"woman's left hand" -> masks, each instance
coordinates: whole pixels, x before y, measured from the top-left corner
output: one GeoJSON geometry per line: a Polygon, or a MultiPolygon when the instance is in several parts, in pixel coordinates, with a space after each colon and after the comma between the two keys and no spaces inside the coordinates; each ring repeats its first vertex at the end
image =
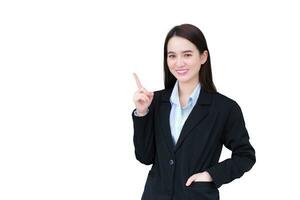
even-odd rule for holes
{"type": "Polygon", "coordinates": [[[210,175],[207,171],[206,171],[199,173],[195,174],[190,177],[189,178],[186,183],[186,186],[191,186],[189,185],[193,182],[212,182],[212,177],[210,175]]]}

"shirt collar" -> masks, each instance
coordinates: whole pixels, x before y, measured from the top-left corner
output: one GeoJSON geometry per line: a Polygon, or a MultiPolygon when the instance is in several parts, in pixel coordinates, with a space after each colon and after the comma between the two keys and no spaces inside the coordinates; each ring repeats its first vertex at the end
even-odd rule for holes
{"type": "MultiPolygon", "coordinates": [[[[172,104],[181,105],[179,99],[179,84],[178,80],[177,80],[173,88],[172,93],[170,97],[170,101],[172,104]]],[[[198,83],[196,87],[194,89],[192,93],[189,97],[188,103],[187,106],[191,104],[194,105],[196,102],[200,93],[201,87],[200,83],[198,83]]]]}

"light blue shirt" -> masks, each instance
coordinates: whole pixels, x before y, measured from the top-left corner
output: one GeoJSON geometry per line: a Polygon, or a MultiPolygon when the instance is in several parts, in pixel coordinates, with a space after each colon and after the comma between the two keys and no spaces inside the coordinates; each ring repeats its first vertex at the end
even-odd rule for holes
{"type": "Polygon", "coordinates": [[[174,144],[176,144],[180,134],[183,126],[185,122],[192,110],[198,99],[200,93],[201,87],[200,83],[199,82],[189,97],[187,104],[185,107],[181,107],[180,101],[179,98],[179,89],[178,80],[177,80],[172,91],[172,93],[170,99],[171,105],[171,109],[169,121],[171,130],[172,137],[174,144]]]}

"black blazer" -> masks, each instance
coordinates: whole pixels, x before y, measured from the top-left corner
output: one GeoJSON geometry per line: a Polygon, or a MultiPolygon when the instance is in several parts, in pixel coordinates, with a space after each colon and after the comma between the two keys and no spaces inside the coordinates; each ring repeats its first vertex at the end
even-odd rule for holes
{"type": "Polygon", "coordinates": [[[210,93],[201,88],[200,94],[196,104],[187,119],[183,127],[176,145],[174,145],[169,124],[169,117],[171,108],[170,97],[172,90],[166,89],[154,92],[154,97],[149,109],[149,113],[143,117],[136,117],[132,111],[134,134],[135,157],[142,163],[148,165],[153,164],[149,172],[141,200],[219,200],[219,193],[218,188],[222,185],[242,176],[246,171],[250,170],[256,161],[254,148],[250,144],[241,109],[235,101],[219,93],[210,93]],[[187,180],[192,174],[207,171],[213,177],[213,182],[194,182],[189,186],[184,186],[187,180]],[[233,152],[230,158],[218,163],[223,145],[224,145],[233,152]]]}

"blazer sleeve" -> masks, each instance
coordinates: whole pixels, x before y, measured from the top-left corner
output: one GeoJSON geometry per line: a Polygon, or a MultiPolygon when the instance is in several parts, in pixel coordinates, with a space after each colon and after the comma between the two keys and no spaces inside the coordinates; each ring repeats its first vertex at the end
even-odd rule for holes
{"type": "Polygon", "coordinates": [[[241,109],[238,104],[234,102],[226,122],[222,138],[223,143],[226,147],[232,151],[231,158],[225,160],[206,170],[211,176],[216,186],[219,187],[223,184],[228,183],[232,181],[237,178],[240,178],[245,172],[249,171],[256,162],[255,151],[249,141],[249,136],[245,126],[243,115],[241,109]]]}
{"type": "Polygon", "coordinates": [[[155,152],[155,141],[154,137],[155,133],[154,134],[155,129],[154,126],[155,106],[157,99],[157,92],[154,92],[154,96],[152,101],[148,109],[149,109],[148,113],[144,116],[140,117],[135,115],[133,110],[132,113],[133,125],[134,131],[133,142],[134,140],[135,153],[136,159],[142,163],[148,165],[153,164],[154,160],[155,152]]]}

